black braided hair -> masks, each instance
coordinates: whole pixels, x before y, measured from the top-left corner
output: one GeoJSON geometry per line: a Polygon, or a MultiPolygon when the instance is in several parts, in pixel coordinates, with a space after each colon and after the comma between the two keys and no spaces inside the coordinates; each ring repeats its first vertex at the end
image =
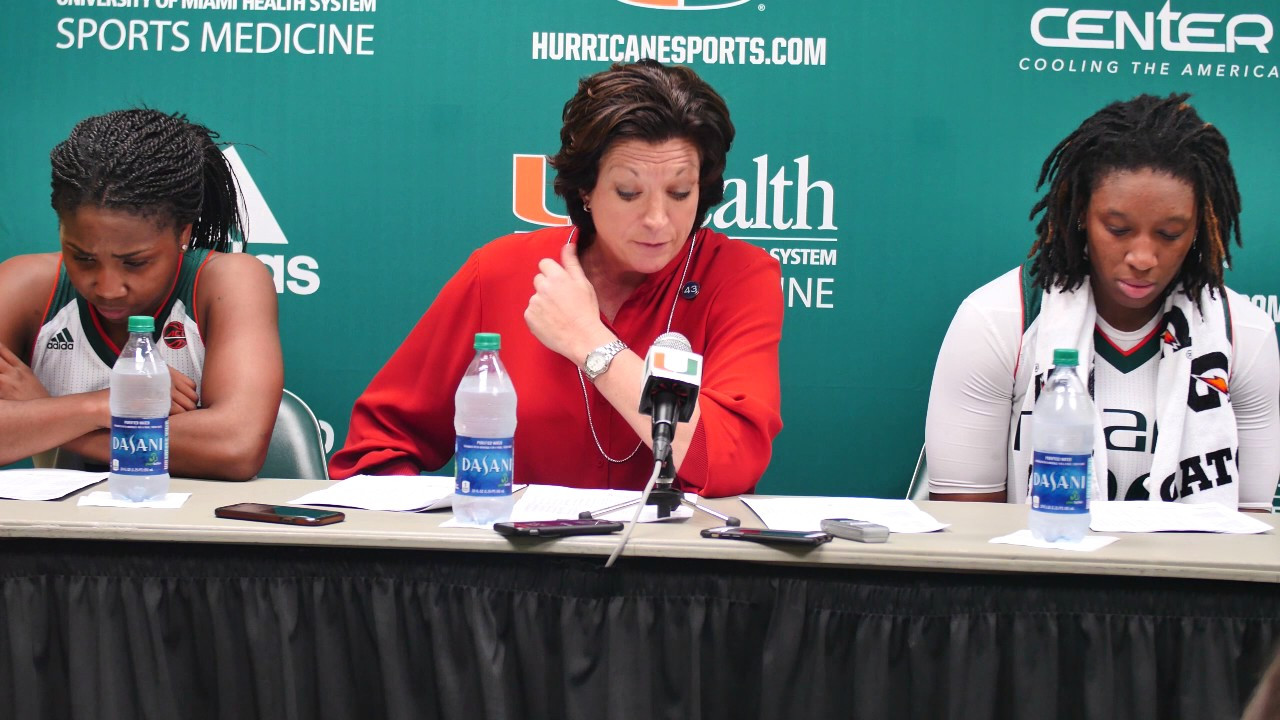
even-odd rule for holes
{"type": "Polygon", "coordinates": [[[1086,252],[1086,231],[1081,228],[1093,190],[1104,177],[1115,171],[1148,169],[1168,174],[1189,183],[1195,191],[1198,214],[1194,248],[1188,253],[1171,288],[1180,283],[1184,293],[1197,304],[1202,288],[1219,289],[1223,286],[1223,266],[1230,263],[1230,239],[1241,245],[1239,222],[1241,203],[1225,137],[1186,103],[1189,94],[1172,94],[1165,98],[1145,94],[1128,101],[1112,103],[1089,118],[1053,149],[1041,168],[1036,190],[1048,183],[1048,191],[1032,208],[1030,220],[1044,212],[1036,227],[1037,238],[1028,255],[1036,284],[1043,288],[1058,287],[1068,291],[1080,287],[1091,268],[1086,252]]]}
{"type": "Polygon", "coordinates": [[[123,210],[144,217],[153,217],[176,228],[192,223],[190,247],[230,251],[233,240],[245,240],[244,223],[238,206],[238,188],[231,168],[216,144],[217,134],[177,113],[171,115],[152,109],[129,109],[87,118],[76,125],[68,138],[51,150],[52,180],[51,205],[60,218],[84,205],[123,210]]]}

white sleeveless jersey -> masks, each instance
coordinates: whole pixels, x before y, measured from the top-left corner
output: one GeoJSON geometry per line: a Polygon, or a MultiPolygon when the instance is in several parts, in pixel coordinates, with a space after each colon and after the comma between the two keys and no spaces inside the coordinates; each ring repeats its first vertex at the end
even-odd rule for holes
{"type": "MultiPolygon", "coordinates": [[[[1093,334],[1094,359],[1087,377],[1092,395],[1100,413],[1107,454],[1107,476],[1104,491],[1108,500],[1147,500],[1149,495],[1144,483],[1150,472],[1155,446],[1159,438],[1156,420],[1156,398],[1161,350],[1161,317],[1158,313],[1141,329],[1129,332],[1119,331],[1098,316],[1093,334]]],[[[1039,312],[1043,291],[1030,280],[1028,262],[1020,273],[1024,327],[1020,350],[1018,375],[1022,376],[1033,364],[1034,343],[1028,339],[1039,312]]],[[[1030,425],[1028,414],[1017,410],[1011,420],[1015,451],[1021,441],[1022,429],[1030,425]]],[[[1012,407],[1020,409],[1028,381],[1025,377],[1015,377],[1016,398],[1012,407]]],[[[1221,305],[1230,343],[1232,323],[1224,289],[1224,301],[1221,305]]],[[[1014,477],[1014,455],[1010,453],[1009,477],[1014,477]]]]}
{"type": "Polygon", "coordinates": [[[1150,472],[1156,439],[1156,398],[1161,342],[1159,333],[1161,317],[1157,315],[1141,330],[1130,332],[1117,331],[1099,317],[1094,335],[1095,361],[1093,369],[1095,390],[1103,425],[1108,459],[1107,498],[1114,500],[1146,499],[1147,493],[1143,482],[1150,472]]]}
{"type": "MultiPolygon", "coordinates": [[[[104,334],[97,311],[71,286],[64,266],[60,264],[58,277],[33,347],[31,369],[52,397],[102,390],[109,387],[111,370],[121,350],[104,334]]],[[[185,252],[169,296],[156,314],[156,330],[153,334],[153,343],[166,363],[191,378],[200,392],[205,351],[196,316],[195,298],[199,273],[212,254],[205,249],[185,252]]]]}
{"type": "MultiPolygon", "coordinates": [[[[1156,395],[1160,353],[1159,316],[1157,315],[1141,330],[1129,332],[1117,330],[1098,317],[1093,339],[1095,352],[1091,382],[1093,396],[1100,412],[1107,451],[1108,478],[1105,489],[1107,498],[1113,500],[1129,500],[1146,499],[1146,490],[1142,483],[1150,472],[1156,437],[1156,395]]],[[[1029,417],[1013,419],[1011,430],[1018,443],[1022,432],[1029,426],[1029,417]]]]}

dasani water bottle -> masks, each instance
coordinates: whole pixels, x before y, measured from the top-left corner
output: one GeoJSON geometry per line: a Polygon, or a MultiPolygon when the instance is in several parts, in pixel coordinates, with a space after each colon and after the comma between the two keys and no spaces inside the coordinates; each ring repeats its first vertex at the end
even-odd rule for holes
{"type": "Polygon", "coordinates": [[[1038,540],[1078,542],[1090,528],[1090,493],[1093,486],[1092,458],[1096,415],[1093,403],[1077,372],[1078,354],[1075,349],[1055,349],[1054,365],[1033,409],[1032,439],[1033,459],[1030,481],[1029,529],[1038,540]]]}
{"type": "Polygon", "coordinates": [[[109,396],[109,406],[112,417],[110,470],[108,487],[112,497],[136,502],[164,498],[169,487],[169,413],[171,401],[171,380],[167,365],[153,346],[151,336],[155,326],[151,316],[131,316],[128,321],[130,336],[111,372],[109,396]]]}
{"type": "Polygon", "coordinates": [[[456,465],[456,487],[453,508],[455,518],[463,524],[485,526],[509,520],[513,505],[512,486],[514,475],[513,438],[516,422],[516,394],[512,382],[499,358],[500,335],[495,333],[476,333],[474,344],[476,354],[462,379],[455,396],[456,465]]]}

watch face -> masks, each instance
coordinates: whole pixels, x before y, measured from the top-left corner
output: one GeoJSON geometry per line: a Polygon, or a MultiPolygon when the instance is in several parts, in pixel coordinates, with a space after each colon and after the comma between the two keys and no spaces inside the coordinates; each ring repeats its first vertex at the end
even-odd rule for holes
{"type": "Polygon", "coordinates": [[[585,366],[587,371],[593,374],[597,374],[604,370],[606,366],[604,357],[600,353],[593,352],[587,356],[585,366]]]}

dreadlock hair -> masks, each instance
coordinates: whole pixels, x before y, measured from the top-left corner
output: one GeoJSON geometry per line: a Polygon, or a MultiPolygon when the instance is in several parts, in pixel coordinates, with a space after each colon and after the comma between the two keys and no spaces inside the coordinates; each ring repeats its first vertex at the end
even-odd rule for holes
{"type": "Polygon", "coordinates": [[[594,240],[595,228],[591,214],[585,210],[581,194],[596,187],[600,159],[614,142],[630,139],[653,143],[685,138],[695,146],[700,156],[698,204],[693,229],[701,225],[708,210],[723,199],[723,174],[735,131],[724,99],[692,70],[682,66],[665,66],[649,58],[633,64],[614,64],[610,68],[581,79],[576,93],[563,107],[560,151],[549,162],[557,170],[554,191],[564,199],[571,220],[580,230],[579,245],[585,249],[594,240]]]}
{"type": "Polygon", "coordinates": [[[1225,138],[1215,127],[1201,119],[1194,108],[1185,103],[1190,94],[1172,94],[1165,98],[1144,94],[1125,102],[1114,102],[1084,121],[1078,128],[1055,147],[1042,166],[1036,187],[1037,191],[1048,182],[1048,191],[1031,209],[1030,220],[1044,212],[1036,227],[1037,238],[1028,255],[1036,284],[1046,290],[1055,286],[1069,291],[1080,287],[1091,270],[1083,224],[1092,192],[1103,178],[1112,172],[1145,169],[1161,172],[1185,181],[1194,189],[1197,206],[1197,222],[1193,251],[1187,254],[1171,288],[1180,284],[1185,295],[1198,304],[1201,289],[1208,287],[1212,292],[1223,287],[1223,264],[1230,264],[1230,239],[1241,245],[1239,218],[1241,202],[1225,138]]]}
{"type": "Polygon", "coordinates": [[[180,228],[191,222],[190,247],[226,252],[232,249],[232,240],[244,240],[244,224],[239,210],[236,180],[230,166],[215,142],[219,135],[177,113],[171,115],[152,109],[129,109],[87,118],[76,125],[68,138],[51,150],[52,180],[51,206],[60,217],[74,212],[83,205],[122,210],[180,228]]]}

